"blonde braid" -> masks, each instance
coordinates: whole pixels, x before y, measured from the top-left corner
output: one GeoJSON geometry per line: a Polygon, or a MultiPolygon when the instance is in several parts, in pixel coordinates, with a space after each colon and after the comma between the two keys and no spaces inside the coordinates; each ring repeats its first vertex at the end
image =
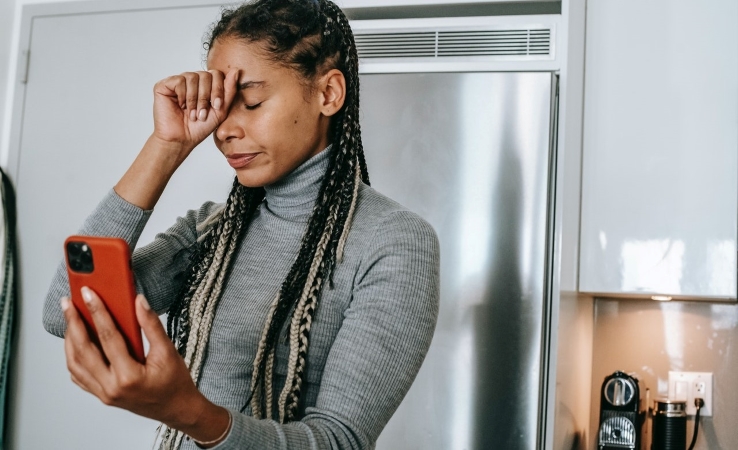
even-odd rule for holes
{"type": "Polygon", "coordinates": [[[253,369],[250,389],[252,394],[251,402],[252,414],[255,418],[259,419],[263,417],[261,407],[261,398],[262,388],[264,381],[258,374],[257,369],[263,360],[267,345],[267,339],[271,326],[273,317],[280,300],[280,295],[277,294],[269,309],[260,341],[258,345],[256,354],[253,365],[253,369]]]}
{"type": "MultiPolygon", "coordinates": [[[[318,273],[318,269],[323,267],[323,257],[328,243],[334,227],[338,210],[338,205],[334,205],[331,209],[331,213],[327,222],[322,236],[315,253],[302,294],[293,315],[290,330],[290,353],[288,361],[287,378],[278,402],[280,417],[280,422],[284,423],[285,419],[288,414],[286,407],[287,396],[293,391],[295,376],[296,376],[298,363],[298,355],[301,350],[307,351],[307,343],[299,338],[303,335],[300,331],[300,325],[308,298],[316,299],[314,282],[318,273]]],[[[322,285],[322,280],[318,279],[319,285],[322,285]]],[[[304,360],[300,367],[304,366],[304,360]]]]}
{"type": "Polygon", "coordinates": [[[269,354],[266,365],[265,376],[265,396],[266,400],[265,404],[266,408],[266,418],[272,419],[273,415],[273,372],[275,361],[275,350],[273,347],[269,354]]]}
{"type": "MultiPolygon", "coordinates": [[[[199,364],[192,364],[193,358],[199,353],[203,352],[209,337],[209,330],[212,324],[212,314],[209,318],[209,324],[204,312],[209,303],[214,306],[217,301],[217,297],[212,295],[216,290],[218,295],[222,289],[214,289],[214,285],[222,283],[227,267],[223,264],[226,259],[230,262],[230,257],[235,247],[235,243],[231,243],[234,230],[240,229],[240,226],[233,227],[229,221],[224,222],[220,236],[213,259],[204,281],[197,289],[190,308],[190,314],[192,318],[191,332],[184,361],[190,369],[193,380],[197,383],[197,376],[200,370],[199,364]],[[201,332],[204,327],[208,332],[201,332]]],[[[237,203],[233,202],[228,212],[233,213],[237,207],[237,203]]]]}
{"type": "Polygon", "coordinates": [[[222,259],[222,264],[217,279],[209,296],[207,305],[204,314],[204,319],[198,340],[198,344],[194,362],[192,368],[196,369],[192,374],[193,380],[198,380],[202,365],[206,348],[213,322],[215,309],[218,302],[212,299],[219,299],[223,288],[227,270],[234,255],[238,243],[236,239],[230,239],[229,246],[222,259]]]}

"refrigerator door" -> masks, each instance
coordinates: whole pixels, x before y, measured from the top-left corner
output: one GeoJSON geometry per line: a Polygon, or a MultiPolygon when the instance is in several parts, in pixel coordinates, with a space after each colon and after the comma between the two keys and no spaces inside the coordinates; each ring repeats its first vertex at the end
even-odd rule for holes
{"type": "Polygon", "coordinates": [[[544,353],[542,349],[547,237],[548,180],[553,78],[550,73],[437,73],[433,74],[374,74],[362,76],[362,131],[372,186],[424,217],[435,227],[441,241],[441,307],[434,341],[414,385],[379,439],[378,449],[534,449],[537,445],[544,353]]]}

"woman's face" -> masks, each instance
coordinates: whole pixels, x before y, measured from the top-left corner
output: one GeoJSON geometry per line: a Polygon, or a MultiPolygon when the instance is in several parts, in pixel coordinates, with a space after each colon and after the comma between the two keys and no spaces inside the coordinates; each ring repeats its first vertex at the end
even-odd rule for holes
{"type": "Polygon", "coordinates": [[[209,70],[216,69],[226,74],[233,69],[238,69],[237,91],[226,118],[213,134],[215,143],[234,169],[241,184],[250,187],[258,187],[272,184],[291,172],[301,164],[327,147],[330,118],[321,113],[322,96],[318,89],[307,89],[299,74],[293,70],[269,60],[259,44],[226,37],[215,41],[209,52],[207,63],[209,70]]]}

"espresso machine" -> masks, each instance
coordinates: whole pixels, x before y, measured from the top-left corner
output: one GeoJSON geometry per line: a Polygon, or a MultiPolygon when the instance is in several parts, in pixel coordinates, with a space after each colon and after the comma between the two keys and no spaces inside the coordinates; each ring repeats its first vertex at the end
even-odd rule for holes
{"type": "Polygon", "coordinates": [[[646,415],[645,409],[641,410],[641,394],[638,380],[634,376],[618,371],[605,378],[601,388],[600,411],[600,422],[597,442],[598,450],[641,450],[643,441],[642,430],[646,415]]]}

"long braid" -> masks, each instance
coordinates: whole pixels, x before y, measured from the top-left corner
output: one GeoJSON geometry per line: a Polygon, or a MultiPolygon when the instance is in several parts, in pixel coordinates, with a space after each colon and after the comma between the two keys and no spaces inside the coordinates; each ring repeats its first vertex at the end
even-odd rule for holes
{"type": "MultiPolygon", "coordinates": [[[[239,184],[237,178],[224,208],[217,211],[213,226],[198,240],[198,248],[193,256],[186,285],[180,297],[169,310],[168,325],[168,333],[173,339],[190,370],[190,374],[194,382],[198,384],[200,372],[212,325],[215,310],[236,248],[251,219],[253,213],[264,197],[264,190],[260,188],[247,188],[239,184]]],[[[160,449],[178,449],[184,435],[180,432],[166,428],[160,449]]]]}
{"type": "MultiPolygon", "coordinates": [[[[267,351],[267,337],[270,330],[268,326],[264,328],[257,350],[253,365],[254,369],[251,381],[251,399],[252,415],[257,418],[263,418],[261,405],[264,394],[263,390],[265,387],[262,382],[262,377],[257,373],[256,368],[261,366],[261,362],[265,357],[271,355],[271,349],[267,351]]],[[[280,300],[279,294],[274,299],[267,314],[267,325],[271,324],[270,318],[273,317],[280,300]]]]}
{"type": "MultiPolygon", "coordinates": [[[[358,201],[360,184],[370,184],[360,134],[358,58],[351,29],[343,12],[330,0],[258,0],[224,12],[221,19],[213,28],[206,48],[210,49],[218,38],[231,37],[262,43],[275,61],[293,68],[309,81],[335,67],[342,71],[347,89],[344,107],[332,118],[331,129],[332,155],[296,258],[269,308],[253,363],[249,405],[254,418],[278,418],[283,423],[298,419],[301,393],[308,357],[310,331],[324,286],[331,281],[336,264],[341,261],[358,201]],[[283,338],[283,332],[287,333],[289,348],[287,378],[278,399],[274,398],[274,370],[277,346],[283,338]],[[278,412],[272,411],[276,399],[278,412]]],[[[227,203],[211,227],[198,241],[198,250],[193,257],[183,291],[170,310],[167,329],[189,367],[194,381],[198,381],[217,304],[238,244],[247,230],[253,213],[264,198],[264,189],[245,188],[236,182],[227,203]]],[[[166,428],[161,448],[168,450],[179,448],[183,434],[166,428]]]]}
{"type": "MultiPolygon", "coordinates": [[[[290,354],[287,378],[280,400],[280,422],[295,420],[298,408],[309,344],[309,333],[325,278],[330,278],[338,257],[342,254],[341,237],[348,234],[358,195],[359,175],[361,171],[359,162],[363,157],[358,120],[359,98],[358,57],[353,40],[353,36],[347,19],[336,5],[329,1],[320,2],[326,17],[323,36],[338,40],[341,51],[338,57],[343,59],[345,65],[344,74],[347,85],[347,102],[336,120],[335,135],[333,142],[338,144],[340,167],[336,171],[346,175],[337,177],[330,215],[309,270],[309,277],[305,286],[301,300],[305,306],[295,310],[290,331],[290,354]]],[[[328,183],[334,180],[329,178],[328,183]]]]}
{"type": "MultiPolygon", "coordinates": [[[[346,178],[343,190],[344,199],[348,196],[350,204],[348,211],[343,210],[339,220],[342,225],[338,229],[332,243],[337,249],[335,256],[340,262],[358,197],[358,189],[361,181],[369,185],[369,179],[363,151],[359,119],[359,98],[358,55],[354,42],[353,34],[347,19],[336,5],[331,2],[326,2],[326,9],[330,10],[329,17],[334,17],[343,39],[342,45],[347,51],[344,57],[347,68],[345,72],[346,83],[349,96],[353,101],[348,103],[342,113],[342,129],[336,129],[334,140],[338,140],[341,147],[352,148],[355,161],[351,161],[352,165],[358,163],[358,168],[352,167],[354,174],[353,180],[346,178]]],[[[329,262],[329,266],[333,266],[335,262],[329,262]]]]}
{"type": "Polygon", "coordinates": [[[324,257],[329,240],[336,222],[338,208],[336,205],[332,210],[326,227],[316,250],[315,256],[310,267],[304,289],[294,311],[289,334],[290,352],[288,360],[287,378],[278,402],[280,418],[280,422],[291,419],[294,415],[294,410],[297,406],[296,402],[299,398],[299,393],[309,342],[309,326],[305,327],[305,321],[311,322],[313,313],[317,304],[317,297],[322,287],[323,282],[322,275],[325,270],[325,262],[324,257]],[[289,396],[290,402],[286,402],[289,396]]]}

